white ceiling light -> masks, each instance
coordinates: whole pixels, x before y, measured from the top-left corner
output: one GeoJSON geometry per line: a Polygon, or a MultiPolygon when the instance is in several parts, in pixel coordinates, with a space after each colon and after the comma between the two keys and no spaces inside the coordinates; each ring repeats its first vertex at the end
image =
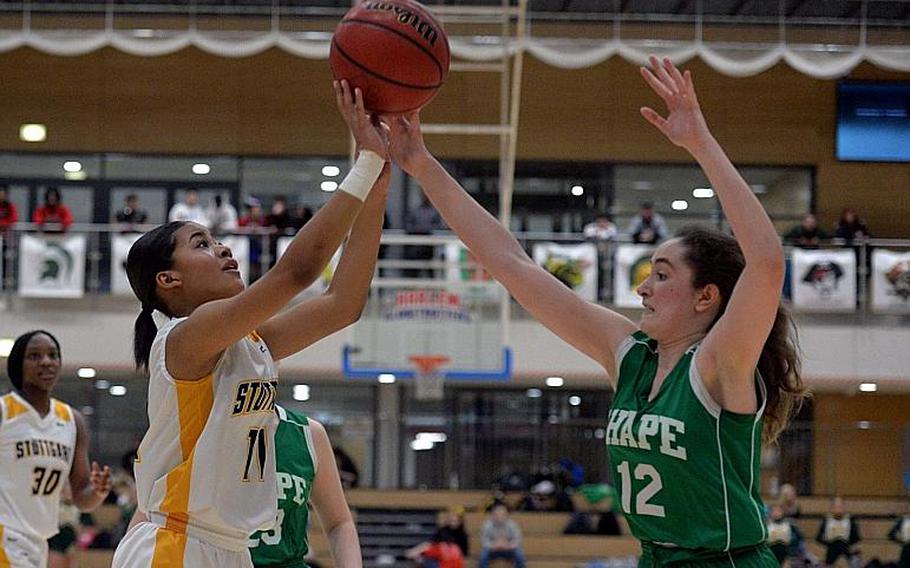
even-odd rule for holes
{"type": "Polygon", "coordinates": [[[47,129],[44,124],[32,123],[28,123],[20,125],[20,133],[19,135],[21,140],[27,142],[45,142],[47,135],[47,129]]]}
{"type": "Polygon", "coordinates": [[[555,388],[562,387],[565,382],[563,377],[559,377],[553,376],[554,377],[549,377],[545,379],[546,386],[555,388]]]}
{"type": "Polygon", "coordinates": [[[75,172],[64,172],[64,178],[68,180],[79,181],[87,179],[87,173],[83,170],[75,172]]]}
{"type": "Polygon", "coordinates": [[[584,194],[584,187],[580,185],[574,185],[571,189],[571,194],[574,196],[580,196],[584,194]]]}
{"type": "Polygon", "coordinates": [[[330,177],[335,177],[340,175],[340,168],[336,166],[332,165],[325,165],[321,171],[323,176],[330,177]]]}
{"type": "Polygon", "coordinates": [[[417,451],[431,450],[434,446],[434,442],[424,439],[416,439],[410,442],[410,446],[412,450],[417,451]]]}
{"type": "Polygon", "coordinates": [[[526,391],[526,396],[529,398],[538,398],[542,397],[542,392],[540,389],[536,388],[531,388],[526,391]]]}
{"type": "Polygon", "coordinates": [[[114,385],[110,387],[109,393],[113,396],[122,396],[126,395],[127,391],[126,387],[122,385],[114,385]]]}
{"type": "Polygon", "coordinates": [[[206,175],[210,173],[211,169],[210,165],[206,163],[197,163],[192,166],[192,172],[197,175],[206,175]]]}
{"type": "Polygon", "coordinates": [[[382,384],[392,384],[396,382],[396,375],[389,373],[383,373],[378,376],[378,382],[382,384]]]}
{"type": "Polygon", "coordinates": [[[310,399],[311,393],[310,386],[305,384],[296,384],[293,388],[293,396],[294,400],[301,401],[306,401],[310,399]]]}
{"type": "Polygon", "coordinates": [[[647,191],[653,189],[653,183],[649,181],[634,181],[632,184],[632,189],[639,191],[647,191]]]}
{"type": "Polygon", "coordinates": [[[750,186],[754,194],[762,194],[767,193],[767,186],[762,184],[754,184],[750,186]]]}
{"type": "Polygon", "coordinates": [[[692,193],[693,197],[703,199],[705,199],[714,197],[715,193],[712,188],[695,188],[692,193]]]}
{"type": "Polygon", "coordinates": [[[320,183],[320,189],[324,192],[334,192],[338,187],[338,183],[334,181],[328,180],[320,183]]]}
{"type": "Polygon", "coordinates": [[[8,357],[14,344],[14,340],[10,338],[0,338],[0,357],[8,357]]]}
{"type": "Polygon", "coordinates": [[[688,209],[688,202],[685,200],[674,200],[671,204],[671,209],[678,211],[683,211],[688,209]]]}
{"type": "Polygon", "coordinates": [[[432,443],[443,443],[447,441],[447,434],[440,432],[419,432],[415,435],[417,440],[426,440],[432,443]]]}
{"type": "Polygon", "coordinates": [[[857,422],[857,427],[860,429],[866,430],[870,429],[871,425],[872,424],[868,421],[865,420],[857,422]]]}
{"type": "Polygon", "coordinates": [[[82,171],[83,167],[81,162],[73,160],[64,162],[63,167],[64,171],[72,173],[82,171]]]}
{"type": "Polygon", "coordinates": [[[139,28],[141,29],[136,29],[132,32],[135,37],[144,38],[152,38],[156,36],[156,31],[152,29],[139,28]]]}
{"type": "Polygon", "coordinates": [[[105,390],[110,389],[111,385],[109,381],[102,379],[100,379],[95,381],[94,385],[96,389],[101,390],[105,390]]]}
{"type": "Polygon", "coordinates": [[[81,378],[87,379],[91,379],[96,377],[97,373],[96,369],[89,367],[82,367],[77,370],[77,376],[81,378]]]}
{"type": "Polygon", "coordinates": [[[569,397],[568,401],[571,406],[579,406],[581,403],[581,397],[576,395],[574,395],[569,397]]]}
{"type": "Polygon", "coordinates": [[[878,388],[877,384],[872,382],[864,382],[859,385],[859,390],[862,392],[877,392],[878,388]]]}
{"type": "Polygon", "coordinates": [[[94,414],[96,412],[95,411],[94,407],[86,405],[87,406],[82,406],[80,409],[81,413],[86,416],[90,416],[94,414]]]}

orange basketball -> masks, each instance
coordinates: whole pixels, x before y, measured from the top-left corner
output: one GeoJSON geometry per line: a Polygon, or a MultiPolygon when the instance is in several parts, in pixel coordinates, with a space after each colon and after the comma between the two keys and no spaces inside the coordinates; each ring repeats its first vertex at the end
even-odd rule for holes
{"type": "Polygon", "coordinates": [[[370,111],[381,113],[402,113],[420,108],[432,99],[447,77],[450,59],[449,45],[444,29],[425,7],[411,0],[368,0],[352,8],[336,28],[331,46],[329,61],[334,77],[338,80],[346,79],[353,88],[358,87],[363,91],[365,107],[370,111]]]}

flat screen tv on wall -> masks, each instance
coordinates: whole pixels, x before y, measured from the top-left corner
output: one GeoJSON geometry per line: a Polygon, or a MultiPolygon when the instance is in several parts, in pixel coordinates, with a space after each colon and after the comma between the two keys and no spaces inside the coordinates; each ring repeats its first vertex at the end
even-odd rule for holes
{"type": "Polygon", "coordinates": [[[843,81],[838,84],[838,112],[836,134],[836,156],[840,161],[910,162],[910,82],[865,82],[843,81]]]}

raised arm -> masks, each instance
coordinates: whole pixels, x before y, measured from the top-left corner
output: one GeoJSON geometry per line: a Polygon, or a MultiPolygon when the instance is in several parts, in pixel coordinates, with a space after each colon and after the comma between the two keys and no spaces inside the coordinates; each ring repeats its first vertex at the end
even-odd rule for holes
{"type": "Polygon", "coordinates": [[[215,365],[223,350],[263,324],[297,294],[315,281],[347,234],[362,208],[363,202],[381,171],[387,151],[382,134],[371,122],[364,109],[362,95],[358,89],[352,97],[346,83],[335,84],[337,104],[359,147],[363,150],[354,168],[341,184],[339,192],[300,230],[276,265],[248,289],[230,298],[208,302],[194,310],[188,319],[174,328],[167,340],[167,368],[173,376],[183,379],[198,379],[208,374],[215,365]]]}
{"type": "Polygon", "coordinates": [[[292,355],[313,343],[353,323],[359,319],[367,300],[377,258],[390,179],[390,167],[385,165],[354,225],[329,289],[321,296],[303,302],[299,305],[270,319],[259,328],[258,332],[268,346],[272,356],[276,360],[292,355]]]}
{"type": "Polygon", "coordinates": [[[385,117],[390,126],[390,153],[394,161],[420,184],[424,192],[446,222],[458,235],[489,273],[505,287],[515,299],[541,323],[561,338],[599,363],[612,375],[614,370],[614,353],[620,342],[637,327],[622,315],[582,299],[529,258],[517,241],[505,227],[474,200],[425,148],[420,129],[419,114],[413,113],[405,117],[385,117]]]}
{"type": "Polygon", "coordinates": [[[784,260],[780,239],[762,206],[709,130],[698,103],[690,72],[681,73],[667,58],[662,63],[652,56],[651,69],[641,68],[643,78],[667,105],[669,113],[665,119],[648,106],[641,109],[642,115],[672,142],[688,151],[697,161],[712,185],[745,257],[745,266],[723,315],[709,332],[699,351],[697,363],[706,385],[722,406],[735,410],[735,401],[754,400],[754,371],[777,314],[784,271],[784,260]]]}

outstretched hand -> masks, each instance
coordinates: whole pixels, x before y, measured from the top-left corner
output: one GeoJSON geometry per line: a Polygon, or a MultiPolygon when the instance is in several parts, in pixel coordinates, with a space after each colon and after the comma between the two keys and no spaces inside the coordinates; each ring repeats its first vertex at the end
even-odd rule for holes
{"type": "Polygon", "coordinates": [[[643,117],[664,134],[671,142],[692,152],[698,149],[709,139],[711,135],[699,105],[694,88],[690,71],[680,72],[667,57],[661,63],[656,57],[650,56],[651,69],[644,67],[640,68],[641,75],[656,94],[665,102],[669,114],[665,118],[649,107],[642,107],[640,111],[643,117]]]}
{"type": "Polygon", "coordinates": [[[420,126],[419,110],[403,115],[387,115],[380,118],[388,126],[389,152],[391,159],[403,170],[411,176],[415,176],[421,165],[432,158],[425,146],[420,126]]]}
{"type": "Polygon", "coordinates": [[[347,80],[333,82],[333,84],[338,108],[349,128],[355,140],[358,149],[373,151],[384,159],[388,160],[388,144],[379,124],[365,111],[362,91],[358,88],[354,89],[353,94],[347,80]]]}
{"type": "Polygon", "coordinates": [[[100,497],[106,497],[110,492],[112,487],[111,470],[109,466],[100,467],[98,463],[93,461],[91,465],[90,480],[91,489],[94,494],[100,497]]]}

